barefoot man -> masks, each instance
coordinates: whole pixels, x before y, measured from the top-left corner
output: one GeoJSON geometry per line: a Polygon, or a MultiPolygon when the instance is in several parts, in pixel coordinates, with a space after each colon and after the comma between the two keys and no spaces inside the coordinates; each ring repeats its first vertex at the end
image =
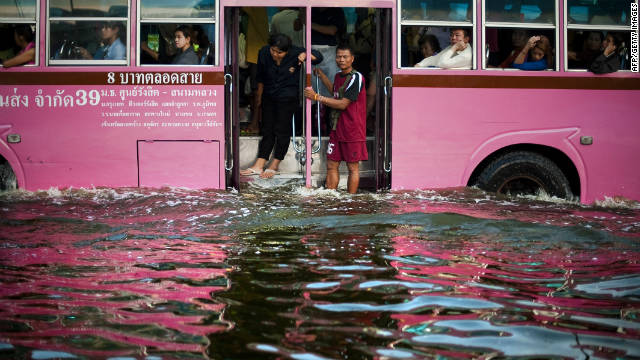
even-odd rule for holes
{"type": "Polygon", "coordinates": [[[336,50],[336,62],[340,70],[335,76],[333,84],[321,70],[316,71],[318,76],[327,89],[332,89],[333,98],[322,96],[316,93],[310,86],[303,91],[306,98],[317,101],[330,108],[331,129],[327,152],[327,171],[326,188],[331,189],[336,189],[339,181],[339,162],[346,161],[349,173],[347,187],[349,193],[356,193],[359,185],[359,162],[368,160],[366,144],[366,93],[363,75],[352,68],[354,57],[352,49],[347,45],[339,45],[336,50]]]}

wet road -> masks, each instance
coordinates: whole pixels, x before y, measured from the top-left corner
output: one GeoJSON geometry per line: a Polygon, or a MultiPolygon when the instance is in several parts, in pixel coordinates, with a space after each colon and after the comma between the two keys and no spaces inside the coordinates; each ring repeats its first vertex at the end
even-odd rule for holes
{"type": "Polygon", "coordinates": [[[248,188],[243,193],[178,189],[80,189],[0,193],[0,358],[206,359],[394,359],[519,357],[536,358],[623,358],[640,356],[640,271],[639,260],[640,208],[637,204],[611,201],[592,206],[530,198],[510,199],[493,197],[475,189],[348,195],[333,191],[304,189],[293,185],[276,189],[248,188]]]}

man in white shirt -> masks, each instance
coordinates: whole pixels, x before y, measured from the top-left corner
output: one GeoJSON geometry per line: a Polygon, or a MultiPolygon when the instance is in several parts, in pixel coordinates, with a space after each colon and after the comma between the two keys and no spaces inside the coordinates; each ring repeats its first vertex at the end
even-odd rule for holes
{"type": "Polygon", "coordinates": [[[451,30],[450,37],[450,45],[437,54],[424,59],[415,65],[415,67],[436,67],[446,69],[471,69],[472,65],[473,53],[472,47],[469,43],[469,33],[467,29],[457,28],[451,30]]]}

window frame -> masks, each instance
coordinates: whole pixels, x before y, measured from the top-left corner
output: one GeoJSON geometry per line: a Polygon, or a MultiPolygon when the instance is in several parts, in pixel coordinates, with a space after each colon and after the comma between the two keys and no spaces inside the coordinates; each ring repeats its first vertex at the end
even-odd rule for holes
{"type": "Polygon", "coordinates": [[[214,0],[214,18],[186,18],[182,17],[170,18],[155,18],[151,17],[147,18],[142,18],[141,4],[142,0],[136,0],[137,4],[136,35],[136,66],[143,67],[159,67],[166,66],[173,67],[178,66],[191,68],[193,67],[202,68],[207,66],[212,67],[218,66],[219,50],[219,18],[220,0],[214,0]],[[141,37],[141,27],[144,23],[149,24],[173,23],[178,24],[214,24],[214,63],[212,64],[181,65],[167,64],[141,64],[141,49],[140,45],[142,42],[141,37]]]}
{"type": "MultiPolygon", "coordinates": [[[[558,5],[559,0],[554,0],[554,24],[537,23],[527,22],[486,22],[486,2],[489,0],[482,0],[482,70],[499,71],[527,71],[516,69],[488,68],[487,66],[486,45],[486,31],[487,27],[492,28],[514,29],[518,28],[530,30],[531,29],[554,30],[554,68],[545,70],[546,71],[559,71],[559,60],[560,56],[559,49],[559,41],[560,37],[559,24],[559,9],[558,5]]],[[[566,27],[564,27],[565,34],[566,36],[566,27]]],[[[566,1],[564,1],[565,5],[566,7],[566,1]]]]}
{"type": "Polygon", "coordinates": [[[110,66],[114,65],[121,66],[127,66],[130,64],[131,56],[130,52],[131,40],[130,32],[131,8],[131,0],[127,0],[127,17],[50,17],[50,0],[47,0],[46,13],[46,62],[47,66],[67,66],[71,65],[82,66],[110,66]],[[123,60],[87,60],[83,59],[65,60],[61,60],[51,59],[50,53],[51,31],[51,21],[125,21],[125,29],[126,35],[125,40],[126,58],[123,60]]]}
{"type": "MultiPolygon", "coordinates": [[[[564,18],[563,20],[565,25],[563,37],[564,43],[564,60],[563,69],[567,72],[588,72],[588,69],[569,69],[568,51],[569,47],[568,40],[568,34],[570,30],[603,31],[610,31],[630,33],[634,31],[630,25],[602,25],[580,24],[568,24],[568,1],[563,2],[564,9],[563,10],[564,18]]],[[[632,71],[620,69],[616,72],[630,72],[632,71]]]]}
{"type": "Polygon", "coordinates": [[[29,18],[21,17],[0,17],[0,23],[7,24],[24,24],[35,25],[34,37],[35,53],[34,64],[23,64],[22,67],[36,67],[40,65],[40,1],[36,0],[35,3],[35,11],[33,19],[29,18]]]}
{"type": "MultiPolygon", "coordinates": [[[[424,20],[402,20],[402,13],[403,8],[402,4],[403,0],[398,0],[397,19],[397,38],[398,50],[402,40],[402,30],[403,26],[421,26],[444,27],[452,28],[453,27],[470,28],[472,32],[471,36],[472,40],[472,50],[473,54],[472,59],[472,65],[471,69],[465,69],[460,71],[478,70],[477,61],[477,22],[477,0],[471,0],[470,3],[472,7],[472,14],[470,22],[458,21],[424,20]]],[[[429,67],[425,68],[417,68],[412,66],[406,67],[402,67],[402,51],[397,50],[397,69],[418,69],[421,71],[440,71],[445,69],[439,68],[433,68],[429,67]]]]}

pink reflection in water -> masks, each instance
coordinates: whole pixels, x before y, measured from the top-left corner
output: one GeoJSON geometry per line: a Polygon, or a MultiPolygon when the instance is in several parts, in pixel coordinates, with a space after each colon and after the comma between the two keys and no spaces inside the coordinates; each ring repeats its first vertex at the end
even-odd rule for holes
{"type": "Polygon", "coordinates": [[[222,319],[226,305],[212,300],[212,294],[229,289],[228,274],[231,269],[226,263],[225,246],[202,240],[224,238],[211,228],[196,228],[191,218],[216,217],[221,211],[201,211],[190,213],[180,206],[161,208],[142,203],[140,216],[113,216],[118,210],[94,204],[87,206],[69,205],[40,207],[22,203],[8,215],[14,223],[1,229],[3,239],[0,251],[0,263],[3,267],[0,277],[0,342],[29,348],[61,351],[93,358],[134,355],[166,351],[205,354],[209,344],[208,335],[227,330],[234,325],[222,319]],[[167,219],[177,219],[167,226],[167,219]]]}

